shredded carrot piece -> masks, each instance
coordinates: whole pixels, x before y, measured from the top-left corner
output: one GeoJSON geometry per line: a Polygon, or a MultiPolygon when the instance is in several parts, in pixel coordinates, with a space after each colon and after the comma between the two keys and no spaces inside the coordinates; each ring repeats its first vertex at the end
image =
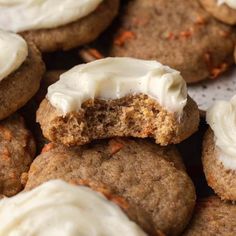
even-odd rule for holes
{"type": "Polygon", "coordinates": [[[187,38],[191,37],[192,36],[192,32],[188,30],[186,31],[184,31],[180,32],[180,37],[187,38]]]}
{"type": "Polygon", "coordinates": [[[47,143],[49,144],[45,144],[41,152],[42,153],[44,153],[50,151],[52,148],[53,150],[54,144],[52,143],[47,143]]]}
{"type": "Polygon", "coordinates": [[[108,199],[115,203],[123,209],[127,209],[129,206],[129,205],[125,199],[121,197],[117,196],[113,196],[115,195],[108,197],[108,199]]]}
{"type": "Polygon", "coordinates": [[[217,67],[212,69],[211,72],[211,77],[212,79],[216,78],[221,74],[227,70],[228,66],[228,64],[226,63],[222,63],[221,65],[217,67]]]}
{"type": "Polygon", "coordinates": [[[121,150],[124,146],[124,144],[117,139],[113,139],[109,141],[109,150],[111,155],[113,155],[121,150]]]}
{"type": "Polygon", "coordinates": [[[169,32],[168,36],[167,37],[168,40],[172,40],[177,38],[176,37],[173,32],[169,32]]]}
{"type": "Polygon", "coordinates": [[[101,59],[105,57],[96,49],[92,48],[90,48],[89,50],[88,48],[88,53],[92,56],[97,59],[101,59]]]}
{"type": "Polygon", "coordinates": [[[135,38],[135,33],[131,31],[123,31],[122,33],[115,38],[114,44],[119,46],[123,46],[127,40],[130,40],[135,38]]]}

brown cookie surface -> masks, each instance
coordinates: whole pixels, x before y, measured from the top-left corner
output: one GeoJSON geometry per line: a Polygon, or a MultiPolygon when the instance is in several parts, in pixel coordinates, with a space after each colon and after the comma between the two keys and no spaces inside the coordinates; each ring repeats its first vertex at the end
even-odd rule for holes
{"type": "Polygon", "coordinates": [[[203,143],[202,161],[205,175],[209,186],[213,188],[213,189],[219,197],[223,200],[229,200],[236,201],[236,171],[225,168],[224,166],[218,158],[220,154],[219,149],[216,147],[214,139],[214,134],[213,132],[210,128],[206,133],[203,143]]]}
{"type": "Polygon", "coordinates": [[[194,215],[187,229],[182,236],[218,236],[216,235],[223,236],[234,236],[236,232],[236,205],[221,201],[218,197],[214,196],[202,199],[197,203],[194,215]]]}
{"type": "Polygon", "coordinates": [[[28,102],[35,94],[39,88],[41,79],[44,72],[44,64],[41,58],[41,54],[32,42],[28,42],[28,46],[29,54],[27,58],[23,64],[14,72],[0,82],[0,120],[5,118],[12,114],[28,102]]]}
{"type": "Polygon", "coordinates": [[[200,0],[201,3],[204,8],[211,14],[216,18],[221,21],[227,24],[234,25],[236,24],[236,10],[229,7],[228,5],[224,4],[219,5],[217,0],[200,0]]]}
{"type": "Polygon", "coordinates": [[[21,179],[22,174],[28,171],[30,165],[33,160],[35,153],[35,144],[33,138],[31,134],[25,127],[24,123],[23,118],[15,114],[10,117],[0,122],[0,193],[9,197],[14,195],[19,192],[22,188],[21,179]]]}
{"type": "MultiPolygon", "coordinates": [[[[43,153],[36,158],[30,169],[26,186],[26,191],[42,183],[51,179],[62,179],[69,182],[84,181],[102,184],[112,191],[115,194],[122,197],[130,204],[145,212],[150,217],[157,232],[161,231],[169,235],[177,235],[183,230],[190,218],[195,202],[195,192],[192,182],[183,169],[184,168],[178,153],[174,147],[164,148],[145,140],[111,139],[92,144],[74,148],[67,148],[50,143],[43,149],[43,153]]],[[[138,221],[139,225],[144,228],[142,221],[138,221]]]]}
{"type": "Polygon", "coordinates": [[[119,0],[104,0],[98,7],[96,10],[87,16],[79,20],[66,25],[51,29],[47,29],[35,30],[23,32],[21,34],[28,39],[34,41],[37,46],[41,51],[45,52],[49,52],[59,50],[68,50],[72,48],[77,47],[90,42],[97,38],[110,24],[118,12],[119,6],[119,0]]]}
{"type": "Polygon", "coordinates": [[[215,78],[229,67],[233,61],[233,51],[235,38],[232,28],[219,22],[203,9],[198,1],[172,0],[131,0],[128,4],[120,18],[121,22],[117,31],[110,51],[110,55],[115,56],[125,56],[146,59],[153,59],[180,71],[185,80],[190,83],[196,82],[210,77],[215,78]]]}
{"type": "Polygon", "coordinates": [[[173,113],[167,112],[164,108],[159,105],[157,101],[150,98],[147,95],[139,94],[124,97],[120,99],[110,100],[89,100],[82,104],[82,108],[77,112],[71,112],[63,116],[60,111],[53,107],[47,99],[44,99],[37,112],[37,120],[40,124],[45,137],[54,142],[61,143],[68,146],[81,145],[91,142],[92,140],[105,138],[129,136],[142,138],[151,137],[155,139],[156,143],[163,145],[178,143],[187,138],[197,130],[199,122],[199,112],[196,104],[190,97],[184,109],[182,117],[180,119],[173,113]]]}
{"type": "Polygon", "coordinates": [[[61,70],[53,70],[51,71],[47,71],[44,75],[41,82],[40,87],[35,96],[21,109],[21,113],[25,119],[27,125],[34,135],[37,146],[37,153],[41,153],[40,152],[43,147],[48,141],[47,139],[43,137],[42,132],[38,123],[36,123],[36,112],[38,108],[40,103],[45,97],[46,96],[48,87],[52,84],[59,80],[59,76],[65,71],[61,70]]]}

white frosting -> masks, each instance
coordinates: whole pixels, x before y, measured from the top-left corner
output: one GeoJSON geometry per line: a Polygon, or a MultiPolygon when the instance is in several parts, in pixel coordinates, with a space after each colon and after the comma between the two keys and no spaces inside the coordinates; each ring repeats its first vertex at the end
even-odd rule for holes
{"type": "Polygon", "coordinates": [[[218,0],[218,5],[226,4],[227,5],[231,8],[236,9],[236,0],[218,0]]]}
{"type": "Polygon", "coordinates": [[[0,30],[0,81],[19,68],[21,65],[25,60],[28,54],[28,49],[27,44],[23,38],[18,35],[0,30]]]}
{"type": "Polygon", "coordinates": [[[0,28],[6,30],[15,32],[19,32],[29,30],[44,29],[53,28],[67,24],[73,22],[82,18],[94,11],[103,0],[0,0],[0,28]]]}
{"type": "Polygon", "coordinates": [[[206,116],[207,122],[210,126],[214,133],[215,137],[215,145],[219,148],[218,158],[223,164],[226,168],[236,170],[236,95],[229,102],[225,101],[217,101],[212,107],[207,110],[207,114],[206,116]]]}
{"type": "Polygon", "coordinates": [[[146,236],[139,226],[132,222],[128,218],[118,206],[109,201],[102,195],[86,187],[70,185],[60,180],[52,180],[28,192],[21,193],[11,198],[5,198],[0,201],[0,235],[3,236],[53,236],[122,236],[146,236]]]}
{"type": "Polygon", "coordinates": [[[80,65],[73,68],[60,76],[60,80],[48,88],[47,98],[53,106],[61,111],[64,115],[69,112],[73,111],[77,111],[81,108],[81,104],[88,99],[100,98],[101,99],[118,99],[130,94],[137,94],[142,93],[147,95],[156,100],[169,111],[180,115],[187,101],[187,91],[186,84],[179,72],[161,64],[155,61],[149,61],[130,58],[107,58],[80,65]]]}

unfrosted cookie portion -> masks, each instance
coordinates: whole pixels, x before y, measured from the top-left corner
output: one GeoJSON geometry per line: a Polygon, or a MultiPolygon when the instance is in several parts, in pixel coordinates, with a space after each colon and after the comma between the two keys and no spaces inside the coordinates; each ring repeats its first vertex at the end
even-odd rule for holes
{"type": "Polygon", "coordinates": [[[20,108],[26,104],[36,93],[40,86],[40,82],[43,75],[45,69],[44,64],[41,57],[41,54],[36,47],[32,42],[27,42],[28,48],[28,55],[21,65],[17,69],[13,71],[7,76],[0,81],[0,120],[4,119],[15,112],[20,108]]]}
{"type": "Polygon", "coordinates": [[[7,196],[12,196],[18,193],[22,189],[21,176],[24,176],[29,169],[30,164],[33,160],[35,153],[35,145],[34,140],[31,134],[25,127],[24,123],[23,118],[17,115],[12,115],[12,116],[0,122],[0,194],[7,196]]]}
{"type": "Polygon", "coordinates": [[[203,149],[202,156],[203,166],[207,181],[209,185],[216,193],[221,199],[226,200],[236,201],[236,151],[235,132],[236,128],[235,124],[236,110],[236,95],[229,101],[219,101],[215,102],[213,106],[209,108],[206,114],[206,119],[210,127],[206,133],[203,143],[203,149]]]}
{"type": "MultiPolygon", "coordinates": [[[[58,4],[54,0],[55,7],[51,6],[47,6],[47,4],[51,5],[52,1],[47,1],[36,1],[35,5],[39,4],[40,6],[34,10],[37,17],[41,9],[50,7],[49,12],[42,12],[40,16],[39,22],[36,22],[28,20],[26,27],[18,27],[18,32],[28,39],[33,41],[42,52],[50,52],[60,50],[68,50],[88,43],[94,40],[107,28],[118,13],[119,5],[119,0],[114,0],[92,1],[93,2],[100,2],[95,9],[91,12],[78,19],[75,16],[73,20],[65,22],[61,25],[57,25],[61,21],[66,20],[67,15],[80,12],[85,13],[86,5],[90,4],[91,1],[66,1],[64,4],[62,0],[58,4]],[[60,20],[55,21],[55,17],[59,17],[57,13],[61,14],[61,10],[64,6],[59,5],[69,5],[75,5],[76,8],[66,6],[68,8],[60,20]],[[47,24],[56,26],[54,27],[41,27],[37,25],[38,23],[44,25],[47,24]],[[58,12],[52,12],[57,8],[58,12]],[[31,24],[31,28],[27,27],[31,24]],[[78,9],[79,6],[82,9],[78,9]]],[[[8,17],[12,16],[13,25],[20,23],[14,15],[7,12],[3,10],[4,6],[0,10],[0,14],[2,11],[2,19],[0,16],[0,28],[3,27],[9,30],[9,26],[4,22],[4,18],[3,11],[8,17]]],[[[17,3],[21,6],[16,7],[11,5],[7,7],[9,8],[15,7],[16,14],[20,15],[22,6],[24,12],[32,10],[30,4],[23,1],[22,3],[17,3]]],[[[11,9],[8,11],[11,12],[11,9]]]]}
{"type": "Polygon", "coordinates": [[[216,18],[221,21],[227,24],[234,25],[236,24],[236,4],[233,2],[235,1],[221,0],[200,0],[201,3],[204,8],[211,14],[216,18]]]}
{"type": "Polygon", "coordinates": [[[144,229],[148,229],[143,220],[143,211],[149,219],[149,227],[155,228],[155,233],[161,231],[168,235],[177,235],[184,229],[190,218],[195,204],[195,191],[192,182],[184,170],[184,166],[176,149],[172,146],[166,147],[162,147],[146,140],[114,139],[109,140],[105,140],[95,143],[78,147],[68,148],[51,143],[44,147],[41,155],[36,158],[31,166],[25,190],[29,190],[49,180],[58,178],[69,182],[73,181],[77,182],[92,183],[96,185],[102,185],[106,188],[110,189],[113,194],[120,196],[137,209],[137,217],[136,222],[144,229]]]}
{"type": "Polygon", "coordinates": [[[73,68],[60,76],[60,80],[49,87],[47,97],[41,104],[37,113],[37,120],[40,124],[46,138],[54,142],[62,143],[69,146],[76,145],[82,145],[90,142],[95,139],[100,139],[118,136],[129,136],[145,138],[150,137],[154,138],[156,142],[165,145],[173,143],[178,143],[185,139],[197,130],[199,121],[199,112],[196,104],[192,99],[187,96],[186,84],[179,72],[174,70],[155,61],[151,61],[139,60],[131,58],[106,58],[89,63],[80,65],[73,68]]]}
{"type": "Polygon", "coordinates": [[[233,29],[217,20],[204,10],[198,1],[174,0],[133,0],[128,3],[120,17],[120,23],[113,39],[109,52],[109,56],[129,56],[143,59],[156,60],[178,70],[182,73],[184,79],[189,83],[194,83],[209,78],[216,78],[222,73],[227,70],[233,62],[233,55],[235,36],[233,29]]]}
{"type": "Polygon", "coordinates": [[[188,227],[182,236],[210,236],[221,235],[234,236],[236,231],[236,217],[235,219],[236,211],[236,206],[230,203],[221,201],[218,197],[212,196],[204,199],[200,199],[197,203],[194,215],[188,227]]]}
{"type": "Polygon", "coordinates": [[[204,172],[209,186],[212,187],[216,194],[223,200],[227,200],[236,201],[236,174],[235,169],[231,169],[227,167],[222,163],[221,158],[224,158],[224,155],[220,149],[216,146],[214,132],[210,129],[209,129],[206,134],[204,139],[203,146],[202,160],[203,162],[204,172]]]}

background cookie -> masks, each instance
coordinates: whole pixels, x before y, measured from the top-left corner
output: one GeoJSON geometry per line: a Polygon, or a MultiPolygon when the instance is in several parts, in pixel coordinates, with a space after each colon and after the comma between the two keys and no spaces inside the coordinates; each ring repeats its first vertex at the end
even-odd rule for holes
{"type": "Polygon", "coordinates": [[[233,25],[236,24],[236,10],[232,8],[231,9],[228,5],[224,4],[219,5],[218,2],[218,0],[200,0],[201,3],[204,8],[211,14],[216,18],[221,21],[227,24],[233,25]]]}
{"type": "Polygon", "coordinates": [[[24,123],[23,118],[16,114],[0,122],[0,194],[8,196],[14,195],[19,192],[22,188],[21,179],[21,175],[26,172],[27,172],[35,154],[35,144],[33,138],[31,134],[25,127],[24,123]]]}
{"type": "Polygon", "coordinates": [[[36,112],[38,108],[40,103],[44,98],[47,92],[47,87],[56,82],[59,78],[60,74],[62,74],[64,70],[53,70],[51,71],[47,71],[44,75],[41,82],[40,87],[36,94],[20,111],[21,115],[22,114],[26,121],[27,126],[32,132],[35,138],[37,147],[37,153],[40,153],[43,147],[48,141],[47,139],[43,137],[42,132],[38,123],[36,123],[36,112]]]}
{"type": "Polygon", "coordinates": [[[192,1],[176,0],[172,1],[160,0],[149,0],[145,1],[139,0],[134,0],[129,2],[121,17],[119,26],[111,48],[110,55],[115,56],[128,56],[145,59],[154,59],[180,71],[187,82],[192,83],[211,77],[215,78],[229,67],[232,63],[233,58],[234,36],[231,28],[220,23],[203,10],[198,1],[192,1]]]}
{"type": "MultiPolygon", "coordinates": [[[[183,166],[180,162],[178,155],[173,147],[163,148],[144,140],[112,139],[90,145],[68,149],[62,146],[54,147],[54,144],[49,144],[44,149],[42,154],[36,158],[31,167],[28,177],[28,181],[25,189],[28,190],[42,183],[51,179],[60,178],[66,181],[91,181],[98,184],[102,184],[112,190],[112,192],[126,199],[131,205],[135,205],[143,211],[147,213],[154,223],[155,228],[171,235],[177,235],[183,230],[191,216],[195,201],[195,195],[194,188],[190,179],[183,170],[183,166]]],[[[143,222],[138,222],[141,226],[143,222]]]]}
{"type": "Polygon", "coordinates": [[[0,120],[4,119],[16,111],[28,102],[35,94],[39,88],[41,79],[44,72],[44,64],[41,58],[41,54],[33,43],[28,42],[28,47],[29,53],[27,58],[24,63],[20,67],[20,68],[15,71],[5,78],[0,82],[0,120]]]}
{"type": "Polygon", "coordinates": [[[234,236],[236,231],[236,206],[232,204],[221,201],[218,197],[214,196],[200,200],[197,204],[193,218],[190,223],[187,229],[182,236],[212,236],[221,235],[234,236]]]}
{"type": "Polygon", "coordinates": [[[205,175],[209,186],[213,188],[216,193],[218,194],[221,199],[228,200],[236,200],[236,184],[235,171],[225,168],[218,158],[219,152],[215,144],[213,131],[210,129],[207,130],[203,143],[202,161],[205,175]]]}
{"type": "Polygon", "coordinates": [[[108,27],[118,12],[119,4],[119,0],[104,0],[95,11],[89,14],[89,15],[74,22],[66,25],[51,29],[47,29],[33,30],[20,33],[28,39],[34,41],[37,46],[41,51],[46,52],[54,51],[59,50],[67,50],[90,42],[97,38],[103,30],[104,30],[108,27]]]}

